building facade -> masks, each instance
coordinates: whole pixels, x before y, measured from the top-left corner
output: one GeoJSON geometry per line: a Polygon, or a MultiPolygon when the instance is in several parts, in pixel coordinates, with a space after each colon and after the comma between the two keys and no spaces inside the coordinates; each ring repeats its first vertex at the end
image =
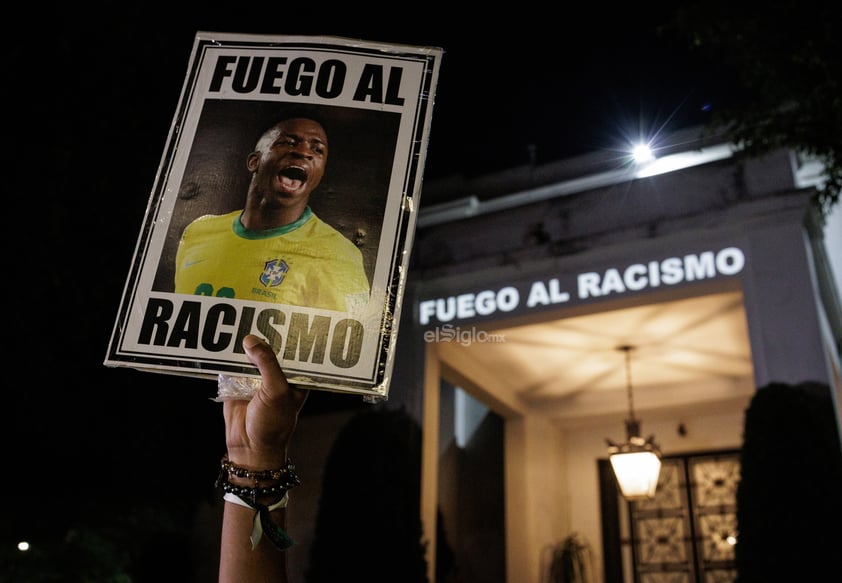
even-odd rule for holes
{"type": "MultiPolygon", "coordinates": [[[[466,580],[535,583],[545,580],[554,548],[574,533],[589,544],[597,580],[612,580],[616,570],[647,569],[641,531],[632,529],[627,506],[605,498],[606,437],[621,442],[630,412],[657,438],[666,460],[695,464],[701,455],[711,472],[726,471],[719,461],[740,451],[745,411],[755,391],[773,383],[797,384],[808,381],[826,384],[839,422],[842,314],[828,254],[824,223],[811,202],[821,171],[784,150],[759,159],[745,158],[717,137],[692,129],[672,135],[654,160],[642,165],[600,154],[470,179],[457,178],[424,185],[421,208],[401,321],[390,403],[402,403],[416,414],[424,429],[422,513],[427,539],[435,541],[437,515],[466,580]],[[634,347],[628,367],[617,349],[622,345],[634,347]]],[[[681,549],[673,566],[663,555],[652,569],[669,569],[700,562],[681,549]]],[[[728,580],[728,548],[706,564],[728,580]]],[[[659,546],[656,524],[648,552],[670,554],[659,546]]],[[[734,523],[733,508],[714,519],[734,523]]]]}

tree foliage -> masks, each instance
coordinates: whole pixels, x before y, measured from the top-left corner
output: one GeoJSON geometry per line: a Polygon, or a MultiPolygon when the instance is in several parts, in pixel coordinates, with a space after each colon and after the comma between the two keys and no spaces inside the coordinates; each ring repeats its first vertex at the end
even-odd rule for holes
{"type": "Polygon", "coordinates": [[[721,73],[720,79],[727,88],[724,101],[714,106],[710,123],[726,132],[727,137],[748,156],[758,156],[780,148],[790,148],[802,159],[819,161],[824,167],[825,180],[817,189],[813,200],[825,216],[838,201],[842,180],[842,35],[842,3],[819,0],[783,0],[760,5],[713,0],[678,4],[662,33],[675,36],[687,42],[691,51],[716,66],[721,73]]]}
{"type": "Polygon", "coordinates": [[[744,426],[744,441],[741,453],[741,477],[736,494],[739,537],[735,550],[738,583],[769,583],[825,580],[828,573],[842,573],[842,531],[839,527],[842,521],[842,454],[830,387],[826,383],[805,382],[797,384],[772,383],[758,389],[745,413],[744,426]]]}
{"type": "MultiPolygon", "coordinates": [[[[39,513],[49,512],[36,508],[29,508],[34,527],[27,537],[32,546],[28,552],[21,552],[11,545],[14,540],[4,532],[0,539],[4,543],[0,551],[0,583],[146,583],[162,581],[196,582],[195,569],[199,561],[208,561],[206,556],[194,557],[192,552],[193,522],[192,506],[176,495],[172,501],[140,502],[125,499],[118,505],[103,499],[99,510],[93,500],[85,509],[85,519],[74,520],[67,528],[60,527],[60,516],[51,521],[39,517],[39,513]]],[[[57,504],[61,514],[67,512],[67,505],[57,504]]]]}

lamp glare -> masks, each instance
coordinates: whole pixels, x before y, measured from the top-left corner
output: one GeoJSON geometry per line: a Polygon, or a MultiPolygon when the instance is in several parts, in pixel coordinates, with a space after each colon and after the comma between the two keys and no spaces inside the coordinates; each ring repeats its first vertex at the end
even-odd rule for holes
{"type": "Polygon", "coordinates": [[[634,147],[632,151],[632,155],[636,163],[640,164],[652,161],[654,159],[654,155],[651,149],[648,145],[644,144],[639,144],[634,147]]]}

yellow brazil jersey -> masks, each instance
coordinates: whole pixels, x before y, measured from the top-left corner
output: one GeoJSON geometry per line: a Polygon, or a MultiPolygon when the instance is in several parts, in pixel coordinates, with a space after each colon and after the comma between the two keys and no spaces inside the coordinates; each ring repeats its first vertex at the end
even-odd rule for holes
{"type": "Polygon", "coordinates": [[[176,257],[175,293],[193,294],[260,301],[342,311],[352,311],[369,300],[369,283],[364,270],[362,255],[359,249],[338,231],[320,219],[308,207],[300,219],[289,225],[265,231],[252,231],[245,229],[239,219],[241,210],[224,215],[207,215],[194,220],[183,232],[176,257]]]}

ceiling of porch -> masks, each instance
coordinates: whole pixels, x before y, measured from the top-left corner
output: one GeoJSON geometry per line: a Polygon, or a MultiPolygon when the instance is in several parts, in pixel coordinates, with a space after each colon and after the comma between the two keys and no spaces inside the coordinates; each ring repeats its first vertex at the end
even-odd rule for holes
{"type": "Polygon", "coordinates": [[[633,404],[636,414],[645,411],[648,417],[660,410],[673,414],[677,408],[717,407],[732,401],[743,401],[754,392],[753,369],[746,319],[741,291],[725,292],[505,328],[486,329],[471,342],[440,342],[437,347],[445,378],[502,415],[540,412],[563,424],[589,422],[597,418],[628,416],[628,381],[633,386],[633,404]],[[623,345],[633,346],[627,371],[623,345]]]}

